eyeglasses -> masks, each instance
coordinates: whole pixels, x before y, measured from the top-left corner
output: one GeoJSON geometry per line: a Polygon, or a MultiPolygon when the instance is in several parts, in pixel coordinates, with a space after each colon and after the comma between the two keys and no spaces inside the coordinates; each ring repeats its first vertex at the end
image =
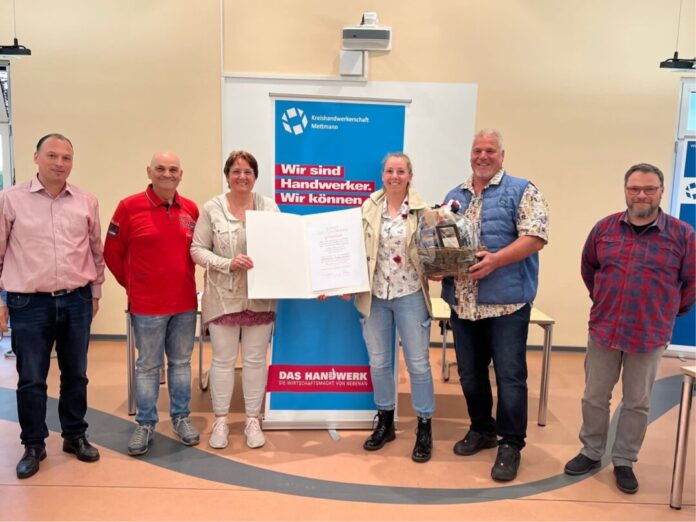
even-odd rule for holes
{"type": "Polygon", "coordinates": [[[652,196],[656,194],[661,187],[657,187],[653,186],[651,187],[626,187],[626,191],[632,196],[636,196],[643,192],[648,196],[652,196]]]}
{"type": "Polygon", "coordinates": [[[250,169],[243,170],[239,169],[233,169],[229,172],[232,176],[239,177],[243,176],[250,177],[254,176],[254,171],[250,169]]]}

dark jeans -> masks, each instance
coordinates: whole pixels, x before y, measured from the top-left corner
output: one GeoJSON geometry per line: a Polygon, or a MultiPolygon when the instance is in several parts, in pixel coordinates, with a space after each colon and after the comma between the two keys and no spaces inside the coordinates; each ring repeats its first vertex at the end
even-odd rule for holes
{"type": "Polygon", "coordinates": [[[60,371],[60,394],[58,409],[63,438],[72,439],[84,435],[87,428],[85,417],[87,406],[87,355],[92,317],[92,296],[91,287],[87,286],[64,296],[54,297],[44,294],[25,294],[8,292],[7,303],[12,323],[12,345],[16,355],[16,366],[19,377],[17,389],[17,404],[22,444],[28,447],[44,448],[48,430],[46,425],[47,385],[51,349],[55,341],[57,358],[60,371]]]}
{"type": "Polygon", "coordinates": [[[473,321],[459,319],[453,311],[450,321],[453,330],[459,377],[466,401],[471,422],[471,430],[488,434],[496,434],[501,437],[501,441],[519,449],[524,448],[526,435],[528,399],[527,380],[526,345],[531,306],[527,304],[515,313],[509,315],[473,321]],[[489,364],[493,359],[498,397],[496,419],[492,416],[493,397],[489,374],[489,364]]]}

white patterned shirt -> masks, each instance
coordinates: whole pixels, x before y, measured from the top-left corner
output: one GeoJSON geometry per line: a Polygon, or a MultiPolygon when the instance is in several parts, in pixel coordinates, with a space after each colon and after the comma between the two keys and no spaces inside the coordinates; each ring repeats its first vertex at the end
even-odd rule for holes
{"type": "Polygon", "coordinates": [[[407,247],[410,239],[407,235],[407,220],[410,208],[407,199],[403,201],[398,213],[392,220],[389,215],[386,197],[384,201],[381,223],[379,243],[372,292],[374,296],[383,299],[392,299],[405,296],[421,290],[422,284],[417,272],[407,253],[407,247]]]}

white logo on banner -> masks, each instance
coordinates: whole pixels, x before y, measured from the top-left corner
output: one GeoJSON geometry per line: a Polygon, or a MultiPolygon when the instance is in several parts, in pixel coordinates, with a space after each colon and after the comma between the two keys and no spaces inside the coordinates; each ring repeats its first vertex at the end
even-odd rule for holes
{"type": "Polygon", "coordinates": [[[299,135],[303,133],[308,123],[307,117],[302,109],[292,107],[286,110],[283,114],[281,119],[284,130],[289,133],[295,135],[299,135]]]}
{"type": "Polygon", "coordinates": [[[696,181],[694,181],[694,178],[683,178],[681,181],[681,187],[679,200],[679,204],[696,204],[696,181]]]}
{"type": "Polygon", "coordinates": [[[685,193],[686,197],[692,199],[692,200],[696,200],[696,182],[692,182],[686,185],[685,193]]]}

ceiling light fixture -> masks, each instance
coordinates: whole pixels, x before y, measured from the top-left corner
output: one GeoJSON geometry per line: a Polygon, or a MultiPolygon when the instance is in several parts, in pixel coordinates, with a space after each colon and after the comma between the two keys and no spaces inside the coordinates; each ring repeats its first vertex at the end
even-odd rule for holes
{"type": "Polygon", "coordinates": [[[660,62],[660,68],[675,69],[696,69],[696,58],[687,59],[678,57],[678,52],[675,52],[673,57],[660,62]]]}
{"type": "Polygon", "coordinates": [[[31,50],[24,46],[19,44],[17,38],[14,38],[14,42],[13,45],[0,45],[0,55],[11,56],[27,56],[31,55],[31,50]]]}
{"type": "Polygon", "coordinates": [[[690,70],[696,69],[696,58],[687,59],[685,58],[679,58],[678,53],[681,18],[683,0],[680,0],[679,11],[677,23],[677,33],[675,45],[675,51],[673,57],[660,62],[659,67],[667,69],[690,70]]]}
{"type": "Polygon", "coordinates": [[[16,7],[15,0],[13,0],[13,12],[12,10],[13,21],[14,37],[12,45],[0,45],[0,57],[18,57],[31,55],[31,49],[19,44],[17,36],[16,25],[16,7]]]}

